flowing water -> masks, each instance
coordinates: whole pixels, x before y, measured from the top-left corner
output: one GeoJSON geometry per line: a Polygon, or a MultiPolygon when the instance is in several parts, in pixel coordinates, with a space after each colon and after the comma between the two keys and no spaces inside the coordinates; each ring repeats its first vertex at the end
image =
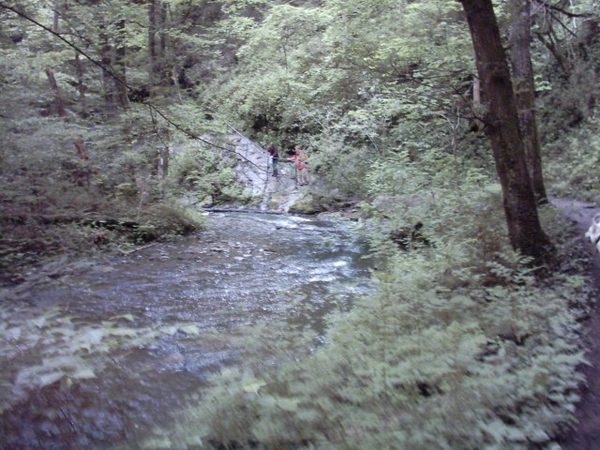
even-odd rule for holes
{"type": "Polygon", "coordinates": [[[6,295],[0,306],[0,363],[0,449],[87,449],[122,447],[136,449],[154,426],[169,427],[175,413],[200,398],[208,376],[239,359],[240,343],[232,338],[240,329],[283,323],[292,329],[309,328],[321,336],[325,330],[327,313],[347,309],[354,299],[370,290],[368,264],[362,257],[365,247],[343,224],[314,218],[247,213],[210,214],[208,230],[174,243],[156,245],[110,261],[90,263],[70,272],[49,274],[48,282],[21,293],[18,302],[6,295]]]}

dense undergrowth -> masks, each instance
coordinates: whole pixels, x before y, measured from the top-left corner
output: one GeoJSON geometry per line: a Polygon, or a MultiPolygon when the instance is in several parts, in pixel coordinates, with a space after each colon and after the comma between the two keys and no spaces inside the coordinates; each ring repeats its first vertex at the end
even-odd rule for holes
{"type": "Polygon", "coordinates": [[[552,193],[556,196],[575,198],[582,200],[597,201],[600,193],[600,184],[594,175],[600,156],[600,144],[598,136],[600,125],[598,119],[592,118],[580,126],[563,135],[558,139],[547,145],[547,152],[554,157],[547,162],[546,176],[552,182],[552,193]]]}
{"type": "MultiPolygon", "coordinates": [[[[552,441],[571,425],[581,376],[576,369],[584,361],[579,322],[587,312],[592,288],[582,275],[587,269],[585,253],[571,247],[572,225],[549,206],[540,209],[544,228],[557,247],[556,265],[537,270],[509,248],[501,199],[484,138],[464,134],[459,144],[434,146],[430,136],[421,140],[408,123],[394,133],[414,133],[414,140],[402,150],[394,147],[395,134],[378,136],[377,148],[361,140],[351,141],[336,131],[301,137],[314,149],[312,163],[316,181],[310,189],[337,199],[362,198],[358,230],[370,240],[372,257],[384,262],[372,275],[378,291],[357,304],[350,313],[332,315],[324,346],[310,331],[289,329],[284,323],[236,331],[236,335],[213,337],[238,342],[244,366],[217,375],[197,406],[181,412],[177,426],[159,431],[144,444],[146,448],[186,448],[202,443],[212,448],[427,449],[483,448],[487,449],[552,448],[552,441]],[[403,250],[390,237],[422,221],[422,242],[408,242],[403,250]]],[[[6,148],[2,154],[1,270],[17,282],[22,271],[58,254],[127,250],[130,246],[186,233],[202,226],[202,221],[177,205],[178,199],[191,193],[198,201],[210,196],[213,201],[248,201],[232,175],[233,158],[195,145],[172,156],[168,178],[151,174],[152,166],[144,152],[122,152],[117,144],[102,153],[90,152],[90,161],[80,162],[59,152],[62,137],[54,137],[55,150],[49,152],[43,139],[30,141],[30,158],[6,148]]],[[[592,199],[596,189],[586,175],[594,163],[596,121],[590,120],[546,148],[553,156],[546,166],[551,193],[592,199]]],[[[41,122],[29,124],[30,137],[41,122]]]]}
{"type": "Polygon", "coordinates": [[[231,339],[238,339],[244,363],[236,370],[225,370],[212,379],[212,387],[196,406],[183,412],[174,429],[160,430],[144,444],[146,448],[185,448],[202,443],[210,448],[314,449],[511,449],[552,448],[554,439],[570,427],[582,377],[576,369],[586,363],[580,340],[580,321],[588,314],[592,288],[583,275],[589,262],[585,250],[572,247],[573,225],[549,205],[540,210],[544,226],[558,249],[553,267],[537,268],[511,250],[506,237],[499,188],[481,172],[463,178],[471,181],[454,183],[438,170],[424,171],[400,157],[386,161],[396,174],[409,173],[403,194],[381,199],[380,167],[372,165],[370,192],[379,201],[363,208],[365,219],[358,228],[371,239],[372,257],[388,262],[372,274],[378,290],[358,303],[350,313],[333,314],[323,347],[310,332],[289,329],[284,323],[239,331],[231,339]],[[426,218],[422,233],[428,245],[416,241],[406,252],[389,239],[389,231],[426,218]]]}
{"type": "MultiPolygon", "coordinates": [[[[2,61],[0,125],[7,142],[0,149],[0,281],[20,281],[22,273],[56,255],[128,250],[133,245],[183,234],[202,227],[202,220],[178,205],[181,198],[193,196],[193,201],[251,201],[232,175],[235,158],[218,147],[207,148],[178,134],[182,129],[225,135],[229,129],[207,122],[207,110],[249,131],[264,118],[264,143],[272,141],[287,147],[300,143],[311,153],[312,191],[329,204],[354,205],[361,199],[359,230],[370,240],[372,257],[384,262],[372,275],[378,291],[357,303],[351,312],[332,315],[324,346],[312,333],[279,324],[236,330],[234,335],[213,337],[238,342],[244,365],[217,375],[197,406],[181,412],[179,423],[148,438],[145,448],[192,448],[199,445],[220,449],[498,449],[553,448],[553,440],[571,425],[581,376],[576,369],[584,361],[579,322],[587,314],[592,287],[584,277],[588,264],[586,253],[572,245],[573,226],[549,206],[540,208],[543,226],[557,248],[554,266],[535,269],[510,248],[490,150],[483,133],[470,129],[471,108],[461,93],[471,91],[473,69],[464,21],[447,19],[458,16],[458,2],[406,2],[401,15],[392,3],[330,1],[325,9],[279,5],[254,27],[244,15],[226,26],[239,39],[232,68],[204,61],[209,80],[197,79],[196,90],[163,98],[169,124],[133,101],[117,115],[108,112],[99,75],[90,76],[89,104],[66,80],[74,81],[67,68],[59,82],[70,116],[58,119],[40,68],[49,64],[69,66],[71,57],[32,48],[31,63],[7,50],[2,61]],[[423,223],[420,242],[408,241],[401,250],[391,237],[410,234],[417,222],[423,223]],[[77,157],[73,142],[81,136],[88,159],[77,157]],[[186,150],[176,150],[182,140],[186,150]]],[[[600,145],[592,100],[596,97],[598,40],[592,35],[584,58],[569,52],[572,66],[562,73],[542,45],[536,44],[537,96],[547,190],[552,195],[595,201],[600,190],[596,176],[600,145]]],[[[102,340],[112,335],[67,326],[70,336],[102,340]]],[[[130,71],[130,79],[143,76],[147,61],[130,71]]]]}
{"type": "MultiPolygon", "coordinates": [[[[170,142],[169,158],[160,159],[160,147],[153,137],[144,139],[114,132],[119,126],[125,126],[135,114],[123,118],[123,123],[91,124],[87,120],[86,160],[76,156],[71,138],[63,134],[75,133],[79,125],[70,125],[74,130],[63,130],[54,119],[17,117],[4,123],[9,142],[0,152],[0,281],[19,281],[27,271],[59,256],[128,251],[134,246],[160,240],[167,240],[204,228],[204,218],[187,205],[209,197],[214,204],[226,201],[249,201],[241,186],[237,185],[232,169],[236,160],[218,144],[196,143],[183,139],[170,142]]],[[[138,127],[150,126],[141,122],[148,118],[141,117],[138,127]]]]}

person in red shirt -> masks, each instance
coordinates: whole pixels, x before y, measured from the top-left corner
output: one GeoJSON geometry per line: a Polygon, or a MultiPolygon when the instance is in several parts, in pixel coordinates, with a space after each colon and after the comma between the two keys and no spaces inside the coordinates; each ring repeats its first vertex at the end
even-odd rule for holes
{"type": "Polygon", "coordinates": [[[294,155],[287,160],[295,164],[296,174],[296,185],[308,185],[309,180],[308,177],[308,172],[307,163],[308,155],[302,150],[300,146],[296,146],[294,155]]]}

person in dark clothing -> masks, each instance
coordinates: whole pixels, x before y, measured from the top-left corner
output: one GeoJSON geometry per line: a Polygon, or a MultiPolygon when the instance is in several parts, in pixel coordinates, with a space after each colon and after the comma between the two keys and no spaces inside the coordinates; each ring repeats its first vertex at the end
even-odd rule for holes
{"type": "Polygon", "coordinates": [[[274,177],[278,177],[278,173],[277,164],[279,160],[279,153],[277,149],[274,144],[270,144],[267,149],[271,158],[272,168],[272,176],[274,177]]]}

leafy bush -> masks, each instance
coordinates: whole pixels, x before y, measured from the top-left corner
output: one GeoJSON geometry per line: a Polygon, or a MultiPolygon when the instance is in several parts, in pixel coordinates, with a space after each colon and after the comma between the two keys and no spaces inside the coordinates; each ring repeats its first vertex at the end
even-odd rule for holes
{"type": "Polygon", "coordinates": [[[600,123],[596,118],[586,122],[579,128],[552,143],[547,145],[547,152],[554,156],[548,159],[546,166],[546,177],[552,184],[555,195],[568,196],[584,200],[590,200],[595,201],[600,195],[600,186],[595,175],[600,158],[600,140],[598,133],[600,123]]]}
{"type": "Polygon", "coordinates": [[[213,147],[201,146],[183,149],[175,155],[171,164],[171,170],[169,174],[170,190],[190,193],[201,201],[209,197],[214,204],[236,201],[242,203],[250,202],[250,196],[245,193],[243,188],[236,180],[233,169],[237,161],[232,152],[226,147],[217,146],[213,147]]]}

